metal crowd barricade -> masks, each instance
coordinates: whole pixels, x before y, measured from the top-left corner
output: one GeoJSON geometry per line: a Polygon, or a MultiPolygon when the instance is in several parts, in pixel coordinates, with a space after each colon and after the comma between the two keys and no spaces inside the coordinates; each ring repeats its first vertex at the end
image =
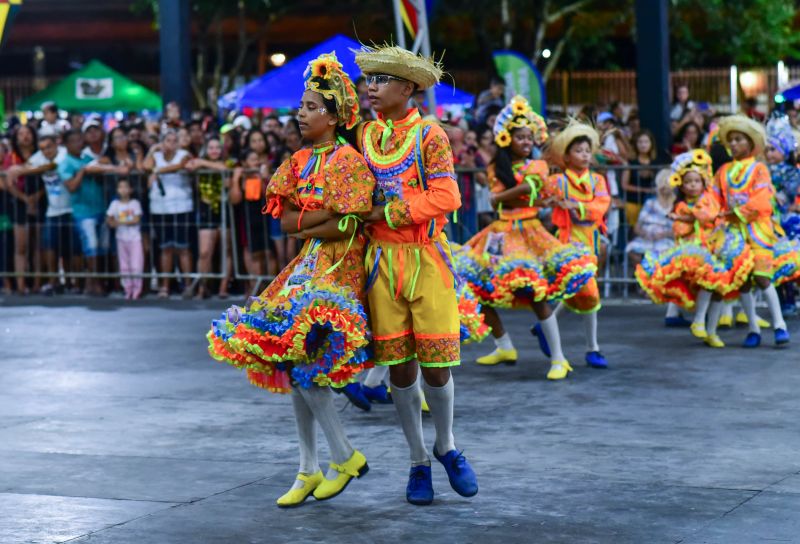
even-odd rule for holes
{"type": "MultiPolygon", "coordinates": [[[[165,185],[163,175],[154,177],[145,172],[132,171],[125,175],[144,210],[141,226],[145,263],[142,273],[124,275],[143,279],[152,290],[167,280],[180,280],[184,289],[195,290],[201,282],[238,280],[245,283],[246,292],[255,293],[291,259],[297,248],[296,240],[281,233],[279,222],[263,214],[265,181],[254,171],[244,171],[236,180],[238,187],[230,187],[234,180],[234,170],[197,170],[180,172],[165,185]],[[172,190],[169,186],[179,178],[191,195],[191,212],[179,214],[154,214],[153,205],[158,196],[172,190]],[[179,254],[181,249],[188,250],[189,266],[181,268],[178,255],[170,267],[160,266],[161,257],[170,249],[179,254]],[[175,251],[175,241],[180,249],[175,251]]],[[[86,176],[100,187],[103,209],[96,232],[99,254],[91,268],[83,253],[86,240],[82,240],[76,219],[46,218],[47,196],[43,193],[38,205],[31,209],[5,191],[0,191],[0,280],[16,282],[15,259],[18,267],[23,260],[27,264],[23,277],[31,288],[55,278],[65,289],[87,279],[119,281],[122,277],[116,259],[114,233],[104,226],[106,208],[115,197],[120,174],[86,176]],[[51,256],[44,248],[43,241],[55,250],[57,262],[54,270],[51,256]],[[14,247],[15,239],[25,240],[25,248],[14,247]]],[[[633,235],[625,213],[625,202],[632,208],[641,206],[650,194],[628,195],[621,183],[623,172],[653,170],[653,175],[664,166],[597,166],[596,171],[616,180],[618,208],[612,209],[609,224],[608,248],[599,277],[606,296],[628,297],[635,282],[626,247],[633,235]]],[[[462,197],[462,207],[447,226],[448,237],[456,243],[463,244],[480,229],[492,213],[487,207],[488,192],[480,188],[477,182],[484,170],[477,168],[458,168],[456,174],[462,197]]],[[[28,192],[45,191],[40,177],[23,183],[28,192]]]]}

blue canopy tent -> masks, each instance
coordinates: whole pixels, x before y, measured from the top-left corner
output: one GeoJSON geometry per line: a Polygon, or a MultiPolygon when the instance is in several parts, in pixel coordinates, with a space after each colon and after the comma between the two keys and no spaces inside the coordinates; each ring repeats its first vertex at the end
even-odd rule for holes
{"type": "MultiPolygon", "coordinates": [[[[219,109],[241,109],[245,107],[258,108],[291,108],[297,106],[304,90],[303,74],[309,62],[324,53],[335,52],[345,71],[355,80],[362,74],[355,63],[355,54],[352,50],[362,48],[359,43],[342,35],[337,35],[287,62],[281,67],[271,71],[233,91],[222,96],[218,101],[219,109]]],[[[438,84],[435,91],[437,105],[455,105],[470,106],[473,102],[473,95],[446,84],[438,84]]]]}
{"type": "Polygon", "coordinates": [[[794,81],[794,85],[787,88],[779,92],[778,95],[782,97],[783,101],[794,101],[800,99],[800,84],[794,81]]]}

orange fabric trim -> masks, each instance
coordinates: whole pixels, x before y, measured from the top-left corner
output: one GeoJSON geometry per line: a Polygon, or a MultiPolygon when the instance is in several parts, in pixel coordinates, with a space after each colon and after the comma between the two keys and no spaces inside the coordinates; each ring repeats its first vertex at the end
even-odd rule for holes
{"type": "Polygon", "coordinates": [[[440,271],[442,278],[444,286],[446,287],[449,285],[450,281],[448,277],[449,270],[443,260],[441,256],[433,245],[429,244],[425,246],[426,250],[430,253],[434,261],[437,265],[440,271]]]}
{"type": "Polygon", "coordinates": [[[415,333],[415,338],[420,339],[456,339],[460,338],[460,334],[458,333],[453,334],[449,333],[439,334],[423,334],[415,333]]]}
{"type": "Polygon", "coordinates": [[[397,262],[398,275],[397,276],[398,280],[395,294],[393,295],[396,301],[402,291],[403,280],[405,260],[405,252],[401,251],[398,254],[398,264],[397,262]]]}

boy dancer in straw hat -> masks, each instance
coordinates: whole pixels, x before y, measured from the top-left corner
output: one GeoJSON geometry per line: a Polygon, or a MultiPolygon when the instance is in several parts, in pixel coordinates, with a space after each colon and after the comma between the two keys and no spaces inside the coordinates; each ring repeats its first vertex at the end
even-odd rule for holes
{"type": "MultiPolygon", "coordinates": [[[[720,138],[730,151],[734,161],[725,164],[717,171],[715,192],[722,207],[721,216],[742,230],[748,243],[755,254],[755,264],[752,276],[752,283],[763,291],[771,315],[776,346],[789,343],[789,335],[781,310],[777,292],[773,283],[775,247],[778,240],[772,220],[774,189],[767,166],[755,159],[764,150],[766,137],[764,126],[742,115],[735,115],[721,119],[719,131],[720,138]]],[[[739,298],[748,318],[750,330],[742,346],[749,348],[759,347],[761,341],[761,331],[755,311],[755,302],[752,293],[744,291],[750,286],[744,286],[739,298]]]]}
{"type": "Polygon", "coordinates": [[[411,504],[426,505],[433,501],[430,459],[424,442],[421,415],[421,393],[418,378],[420,366],[424,390],[436,430],[434,455],[444,466],[453,489],[462,496],[474,496],[478,491],[476,476],[461,452],[456,449],[452,430],[454,390],[450,367],[460,364],[459,316],[449,245],[442,229],[446,223],[445,214],[457,210],[461,203],[453,166],[452,151],[444,131],[437,125],[423,122],[417,109],[407,109],[408,100],[416,91],[435,85],[443,73],[440,66],[431,59],[419,57],[401,47],[362,48],[356,55],[356,62],[366,77],[371,105],[378,113],[378,120],[361,125],[358,139],[367,162],[376,179],[376,189],[367,229],[371,241],[366,258],[368,277],[367,285],[375,352],[375,364],[389,366],[393,400],[411,452],[411,469],[406,495],[411,504]]]}
{"type": "MultiPolygon", "coordinates": [[[[553,139],[551,146],[552,159],[563,169],[563,174],[556,174],[553,180],[559,191],[560,199],[553,208],[553,223],[558,229],[557,237],[564,243],[571,242],[586,246],[597,256],[600,252],[600,238],[605,229],[605,216],[610,206],[611,198],[605,178],[591,171],[590,166],[593,152],[599,147],[599,137],[594,128],[574,120],[553,139]]],[[[600,308],[600,295],[596,280],[592,278],[576,295],[560,303],[555,310],[558,315],[565,306],[574,312],[584,314],[587,348],[585,359],[588,366],[596,368],[607,368],[608,364],[600,350],[597,338],[597,313],[600,308]]],[[[566,375],[572,368],[565,364],[562,372],[566,375]]],[[[540,340],[540,346],[547,355],[547,345],[540,340]]],[[[536,330],[532,329],[533,333],[538,335],[536,330]]]]}

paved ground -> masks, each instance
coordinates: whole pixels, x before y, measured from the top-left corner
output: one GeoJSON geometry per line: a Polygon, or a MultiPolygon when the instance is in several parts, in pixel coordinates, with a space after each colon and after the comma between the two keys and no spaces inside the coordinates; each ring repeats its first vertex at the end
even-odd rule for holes
{"type": "MultiPolygon", "coordinates": [[[[293,479],[296,460],[294,430],[289,399],[263,393],[248,385],[241,374],[206,357],[203,336],[209,319],[221,309],[220,303],[144,302],[137,308],[123,307],[121,301],[60,302],[32,300],[21,306],[18,300],[0,304],[0,536],[1,544],[60,542],[131,544],[296,542],[357,543],[365,542],[712,543],[800,542],[800,434],[798,430],[800,370],[797,344],[786,350],[704,350],[684,332],[661,328],[661,310],[650,306],[606,307],[601,315],[601,341],[614,369],[603,372],[583,367],[580,322],[572,316],[564,321],[567,352],[577,367],[572,379],[558,384],[544,381],[546,364],[527,335],[528,314],[505,314],[523,357],[516,367],[481,369],[470,362],[457,370],[456,435],[479,474],[481,491],[472,501],[451,492],[440,466],[434,466],[436,504],[426,508],[410,507],[404,499],[407,452],[392,406],[380,406],[365,414],[336,399],[355,445],[367,454],[372,471],[335,500],[281,512],[272,504],[293,479]]],[[[464,349],[466,362],[489,348],[485,345],[464,349]]],[[[745,336],[741,330],[723,334],[732,342],[745,336]]],[[[432,422],[425,420],[428,443],[433,441],[432,422]]],[[[800,342],[797,319],[789,327],[800,342]]]]}

